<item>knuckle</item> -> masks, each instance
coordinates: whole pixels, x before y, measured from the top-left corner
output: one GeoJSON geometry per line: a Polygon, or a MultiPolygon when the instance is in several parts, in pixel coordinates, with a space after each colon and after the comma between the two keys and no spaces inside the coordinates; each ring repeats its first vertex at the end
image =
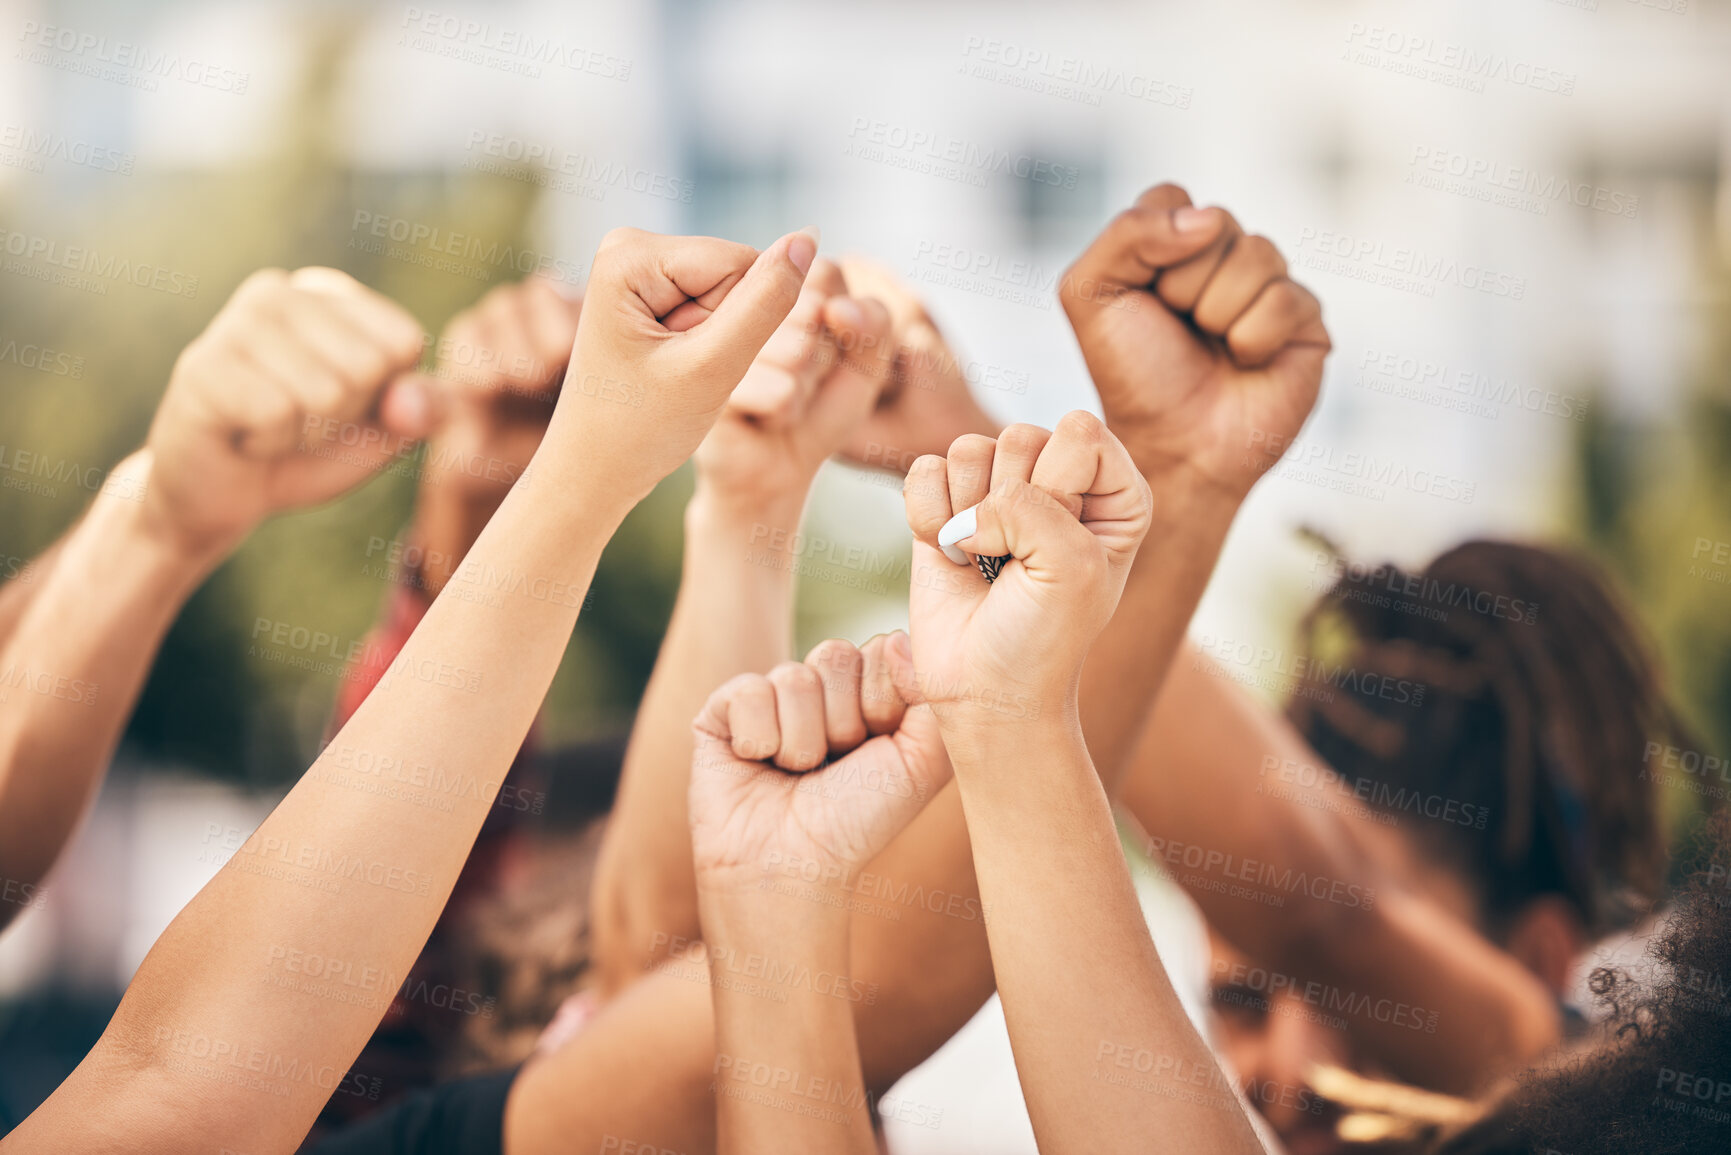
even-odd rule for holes
{"type": "Polygon", "coordinates": [[[1038,426],[1025,423],[1017,423],[1006,427],[997,438],[1000,450],[1007,448],[1016,451],[1025,451],[1042,445],[1049,436],[1048,431],[1038,426]]]}
{"type": "Polygon", "coordinates": [[[1103,443],[1107,436],[1107,430],[1103,421],[1097,416],[1085,410],[1072,410],[1064,415],[1058,423],[1053,439],[1061,437],[1067,441],[1090,445],[1103,443]]]}

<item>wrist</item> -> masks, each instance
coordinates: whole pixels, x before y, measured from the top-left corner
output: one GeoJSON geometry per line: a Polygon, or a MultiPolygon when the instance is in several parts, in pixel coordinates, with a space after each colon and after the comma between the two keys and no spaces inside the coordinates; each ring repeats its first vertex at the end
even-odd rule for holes
{"type": "Polygon", "coordinates": [[[1246,497],[1255,480],[1240,484],[1218,477],[1181,452],[1174,453],[1170,437],[1162,437],[1156,428],[1107,415],[1108,428],[1124,446],[1138,470],[1149,484],[1153,495],[1157,523],[1165,511],[1230,518],[1246,497]]]}
{"type": "MultiPolygon", "coordinates": [[[[753,532],[778,531],[777,540],[785,545],[799,527],[810,488],[809,484],[792,489],[747,492],[737,487],[719,483],[699,469],[692,499],[687,508],[687,530],[702,533],[745,533],[749,537],[753,532]]],[[[748,544],[763,545],[767,542],[755,541],[748,544]]]]}
{"type": "Polygon", "coordinates": [[[1025,720],[1008,720],[992,711],[951,703],[949,707],[935,710],[945,745],[957,777],[991,771],[997,767],[1025,762],[1032,758],[1069,758],[1078,754],[1086,758],[1086,747],[1078,711],[1073,694],[1055,708],[1025,720]]]}
{"type": "Polygon", "coordinates": [[[696,489],[685,513],[685,528],[689,540],[791,556],[804,511],[805,492],[795,495],[781,494],[769,499],[746,498],[736,492],[727,491],[706,483],[700,475],[696,489]]]}
{"type": "Polygon", "coordinates": [[[222,563],[258,527],[256,522],[219,534],[193,534],[180,524],[161,500],[155,500],[152,483],[153,453],[146,447],[123,459],[109,474],[88,515],[123,543],[138,572],[184,586],[187,594],[222,563]]]}
{"type": "Polygon", "coordinates": [[[745,948],[754,944],[773,943],[784,951],[817,951],[839,947],[845,951],[850,917],[845,883],[829,876],[809,883],[802,877],[786,877],[766,871],[753,880],[707,876],[700,872],[697,878],[698,907],[705,940],[719,946],[745,948]]]}

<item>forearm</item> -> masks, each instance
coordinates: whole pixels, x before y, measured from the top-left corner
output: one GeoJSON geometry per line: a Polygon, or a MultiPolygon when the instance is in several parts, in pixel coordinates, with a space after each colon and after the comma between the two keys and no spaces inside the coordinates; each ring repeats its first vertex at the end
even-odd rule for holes
{"type": "Polygon", "coordinates": [[[1118,843],[1106,796],[1077,733],[1051,726],[1036,734],[975,736],[950,745],[970,829],[997,983],[1029,1112],[1043,1151],[1121,1149],[1128,1135],[1157,1136],[1172,1149],[1228,1153],[1262,1151],[1232,1089],[1185,1013],[1154,950],[1118,843]]]}
{"type": "Polygon", "coordinates": [[[406,537],[418,549],[420,577],[429,596],[439,592],[461,564],[521,473],[521,446],[501,446],[471,421],[458,417],[427,445],[423,454],[413,522],[406,537]]]}
{"type": "Polygon", "coordinates": [[[63,550],[64,544],[74,531],[69,532],[36,557],[27,561],[16,558],[7,558],[6,579],[0,586],[0,650],[9,643],[26,611],[44,587],[63,550]]]}
{"type": "Polygon", "coordinates": [[[132,1136],[137,1149],[185,1150],[191,1137],[207,1145],[287,1147],[298,1141],[377,1023],[430,931],[562,656],[581,598],[538,599],[542,576],[558,588],[585,589],[601,550],[626,510],[608,485],[557,459],[546,462],[531,491],[520,488],[509,497],[377,688],[280,805],[165,931],[145,960],[98,1046],[21,1131],[65,1138],[100,1126],[142,1099],[172,1102],[162,1126],[132,1136]],[[366,789],[374,776],[411,779],[429,788],[409,794],[366,789]],[[237,1069],[208,1074],[187,1056],[228,1057],[237,1069]],[[189,1053],[180,1044],[186,1039],[208,1041],[189,1053]],[[286,1066],[302,1078],[270,1078],[286,1066]]]}
{"type": "Polygon", "coordinates": [[[1284,718],[1233,683],[1225,670],[1187,643],[1173,667],[1129,761],[1119,798],[1150,839],[1149,856],[1173,873],[1217,929],[1242,949],[1261,958],[1290,960],[1296,949],[1321,937],[1319,927],[1336,923],[1340,904],[1301,893],[1285,904],[1280,919],[1269,918],[1264,906],[1224,893],[1226,863],[1269,862],[1314,878],[1349,883],[1360,900],[1388,883],[1379,864],[1360,843],[1356,821],[1344,812],[1340,796],[1327,797],[1318,757],[1284,718]],[[1184,869],[1187,852],[1204,855],[1201,870],[1184,869]]]}
{"type": "Polygon", "coordinates": [[[1261,704],[1231,681],[1225,670],[1191,647],[1176,663],[1127,774],[1121,799],[1150,837],[1149,854],[1174,875],[1221,933],[1258,963],[1297,981],[1321,983],[1345,1006],[1370,1009],[1343,1018],[1358,1043],[1402,1077],[1452,1091],[1472,1091],[1491,1074],[1532,1060],[1559,1039],[1560,1022],[1540,982],[1453,913],[1401,886],[1360,830],[1386,827],[1357,793],[1360,784],[1343,780],[1315,754],[1282,715],[1261,704]],[[1271,918],[1257,893],[1281,899],[1282,918],[1271,918]]]}
{"type": "Polygon", "coordinates": [[[690,724],[714,689],[741,672],[762,672],[791,656],[794,576],[791,542],[802,512],[803,496],[756,509],[719,500],[701,487],[688,508],[682,580],[669,627],[635,721],[613,812],[603,842],[593,890],[596,959],[605,988],[615,992],[664,956],[669,942],[698,936],[698,917],[686,796],[693,748],[690,724]]]}
{"type": "Polygon", "coordinates": [[[1133,564],[1112,622],[1091,648],[1082,674],[1081,720],[1090,756],[1109,792],[1115,796],[1130,757],[1212,573],[1239,503],[1214,488],[1184,476],[1154,479],[1154,524],[1133,564]]]}
{"type": "MultiPolygon", "coordinates": [[[[31,598],[0,658],[0,878],[32,885],[45,875],[73,831],[99,785],[163,637],[189,595],[219,559],[186,555],[130,494],[148,482],[148,456],[139,453],[115,470],[129,485],[107,488],[59,546],[51,572],[33,575],[31,598]]],[[[19,907],[0,904],[0,926],[19,907]]]]}
{"type": "Polygon", "coordinates": [[[719,1155],[790,1153],[800,1155],[874,1155],[876,1149],[855,1036],[852,1005],[836,995],[830,981],[847,973],[848,925],[844,903],[810,904],[766,891],[740,896],[700,892],[703,931],[716,1023],[715,1093],[719,1155]],[[811,977],[771,991],[766,984],[736,977],[739,970],[754,972],[758,958],[769,973],[811,977]]]}

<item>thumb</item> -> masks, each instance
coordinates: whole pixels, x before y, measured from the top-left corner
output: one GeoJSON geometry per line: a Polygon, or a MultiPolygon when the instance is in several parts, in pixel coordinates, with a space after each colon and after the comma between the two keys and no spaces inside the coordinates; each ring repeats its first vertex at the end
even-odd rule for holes
{"type": "Polygon", "coordinates": [[[1111,305],[1115,290],[1147,288],[1163,269],[1190,259],[1218,240],[1229,219],[1219,208],[1197,209],[1182,188],[1163,184],[1143,194],[1134,206],[1115,217],[1068,270],[1060,285],[1060,299],[1073,318],[1078,311],[1111,305]]]}
{"type": "Polygon", "coordinates": [[[1019,479],[1008,479],[996,486],[981,503],[955,515],[940,534],[940,542],[979,557],[1010,557],[1020,562],[1035,580],[1053,580],[1064,570],[1075,568],[1080,561],[1102,554],[1101,546],[1070,510],[1045,489],[1019,479]]]}
{"type": "Polygon", "coordinates": [[[694,342],[705,347],[711,364],[734,384],[743,378],[752,361],[797,303],[803,283],[817,253],[817,229],[809,228],[783,237],[760,254],[738,283],[732,287],[704,323],[690,332],[694,342]]]}
{"type": "Polygon", "coordinates": [[[427,376],[411,373],[398,377],[387,385],[378,403],[378,421],[384,430],[404,441],[417,441],[426,437],[438,427],[444,415],[444,399],[441,390],[427,376]]]}

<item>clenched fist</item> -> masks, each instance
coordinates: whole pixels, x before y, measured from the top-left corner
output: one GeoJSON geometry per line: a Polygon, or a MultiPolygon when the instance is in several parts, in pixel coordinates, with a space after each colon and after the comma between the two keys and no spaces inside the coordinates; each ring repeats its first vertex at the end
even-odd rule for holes
{"type": "Polygon", "coordinates": [[[1224,209],[1194,207],[1183,188],[1161,184],[1112,221],[1065,275],[1059,294],[1102,400],[1107,421],[1152,480],[1185,472],[1238,501],[1279,457],[1266,447],[1288,445],[1315,403],[1330,342],[1316,298],[1288,277],[1286,262],[1267,238],[1246,234],[1224,209]]]}
{"type": "Polygon", "coordinates": [[[888,310],[876,299],[851,297],[838,268],[822,259],[813,268],[795,306],[756,357],[696,455],[700,482],[725,499],[737,499],[755,508],[782,498],[801,504],[821,464],[845,445],[868,417],[891,376],[894,352],[888,310]]]}
{"type": "Polygon", "coordinates": [[[922,457],[910,470],[904,490],[908,521],[915,537],[909,601],[917,699],[932,704],[943,724],[1006,724],[1073,709],[1083,658],[1117,606],[1127,574],[1151,519],[1151,491],[1124,448],[1095,416],[1077,410],[1065,416],[1052,433],[1032,425],[1010,425],[995,439],[976,435],[960,438],[946,458],[922,457]],[[976,568],[972,557],[1008,558],[991,584],[976,568]]]}
{"type": "Polygon", "coordinates": [[[334,269],[308,268],[293,272],[262,270],[245,280],[203,333],[183,350],[147,437],[154,463],[146,502],[190,551],[231,549],[268,515],[327,502],[360,483],[430,429],[435,401],[425,382],[409,374],[422,352],[422,329],[402,308],[334,269]]]}
{"type": "Polygon", "coordinates": [[[892,373],[869,418],[855,430],[842,452],[855,463],[903,473],[919,455],[940,454],[958,437],[968,434],[995,434],[1000,426],[977,403],[963,369],[921,299],[889,269],[857,255],[842,259],[841,271],[852,296],[877,300],[888,309],[891,323],[892,373]]]}
{"type": "Polygon", "coordinates": [[[477,302],[451,319],[437,342],[437,373],[448,390],[448,412],[428,456],[428,471],[443,470],[445,475],[430,480],[472,488],[498,501],[530,460],[549,422],[570,360],[581,304],[565,297],[546,279],[535,277],[494,287],[477,302]]]}
{"type": "Polygon", "coordinates": [[[905,827],[951,775],[950,764],[929,708],[909,705],[904,693],[913,673],[906,634],[874,637],[862,650],[837,639],[815,646],[804,663],[783,662],[768,673],[736,676],[713,694],[695,723],[696,742],[689,793],[695,868],[700,886],[711,892],[739,892],[757,887],[772,855],[814,867],[822,879],[847,879],[873,859],[905,827]]]}
{"type": "Polygon", "coordinates": [[[690,456],[715,422],[753,360],[793,308],[816,255],[816,238],[807,231],[786,235],[761,253],[747,245],[708,237],[667,237],[628,228],[608,233],[597,251],[578,326],[575,347],[547,440],[559,456],[606,477],[628,502],[635,503],[690,456]]]}

